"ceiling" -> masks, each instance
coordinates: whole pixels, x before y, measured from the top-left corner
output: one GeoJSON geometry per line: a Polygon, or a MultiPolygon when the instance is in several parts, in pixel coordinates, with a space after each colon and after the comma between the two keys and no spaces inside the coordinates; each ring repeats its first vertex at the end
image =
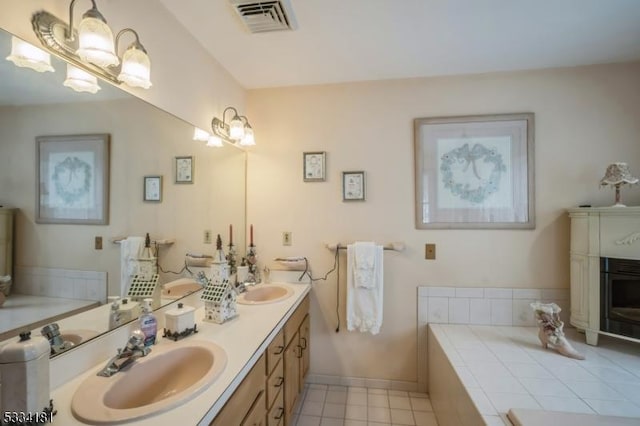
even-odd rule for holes
{"type": "Polygon", "coordinates": [[[245,88],[256,88],[477,73],[570,66],[640,60],[640,0],[290,0],[298,26],[295,31],[249,34],[227,0],[193,0],[187,1],[159,0],[245,88]]]}

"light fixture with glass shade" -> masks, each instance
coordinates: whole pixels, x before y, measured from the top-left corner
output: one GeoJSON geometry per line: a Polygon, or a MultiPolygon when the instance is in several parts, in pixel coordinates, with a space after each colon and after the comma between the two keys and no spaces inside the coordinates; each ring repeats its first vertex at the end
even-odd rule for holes
{"type": "Polygon", "coordinates": [[[212,130],[214,135],[232,144],[236,144],[244,146],[250,146],[255,145],[255,140],[253,130],[246,116],[240,116],[234,107],[227,107],[223,112],[223,119],[221,120],[216,117],[212,118],[212,130]],[[231,112],[233,114],[230,121],[227,124],[226,119],[227,112],[231,112]]]}
{"type": "Polygon", "coordinates": [[[224,146],[221,138],[217,136],[213,135],[211,137],[210,135],[207,141],[206,146],[213,147],[222,147],[224,146]]]}
{"type": "Polygon", "coordinates": [[[86,92],[94,94],[101,89],[97,82],[97,77],[85,71],[70,64],[67,64],[67,71],[66,78],[63,85],[72,89],[77,92],[86,92]]]}
{"type": "Polygon", "coordinates": [[[12,46],[10,55],[5,58],[19,67],[23,67],[32,69],[38,72],[54,72],[54,69],[51,65],[51,59],[50,54],[12,35],[12,46]]]}
{"type": "Polygon", "coordinates": [[[141,43],[137,32],[131,28],[127,28],[118,32],[114,42],[113,33],[102,14],[97,9],[95,0],[91,0],[92,8],[84,13],[76,31],[73,24],[74,7],[76,0],[71,0],[69,8],[69,22],[67,23],[46,11],[40,11],[33,14],[32,19],[32,25],[35,33],[42,44],[47,50],[61,57],[75,66],[107,80],[117,85],[124,83],[132,87],[141,87],[147,89],[151,87],[150,74],[150,60],[146,50],[141,43]],[[128,32],[132,32],[135,37],[134,42],[128,46],[124,52],[121,61],[117,54],[118,41],[121,36],[128,32]]]}
{"type": "Polygon", "coordinates": [[[203,141],[207,142],[210,137],[210,134],[204,130],[196,127],[194,129],[194,133],[193,140],[198,141],[203,141]]]}

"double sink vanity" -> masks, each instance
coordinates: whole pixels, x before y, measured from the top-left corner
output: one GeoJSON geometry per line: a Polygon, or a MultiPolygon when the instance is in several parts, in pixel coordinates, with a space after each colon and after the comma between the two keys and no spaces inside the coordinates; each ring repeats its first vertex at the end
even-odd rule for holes
{"type": "Polygon", "coordinates": [[[295,405],[309,367],[309,284],[257,284],[238,298],[238,316],[223,324],[203,322],[204,308],[198,291],[181,299],[184,304],[195,307],[198,332],[177,342],[161,337],[165,311],[172,307],[168,306],[155,312],[158,320],[158,340],[149,354],[138,358],[125,368],[109,377],[98,376],[108,359],[115,355],[117,348],[122,348],[137,325],[136,321],[91,341],[74,350],[51,359],[51,393],[57,413],[53,422],[68,425],[97,424],[125,424],[148,425],[167,424],[212,425],[264,425],[271,426],[291,424],[295,405]]]}

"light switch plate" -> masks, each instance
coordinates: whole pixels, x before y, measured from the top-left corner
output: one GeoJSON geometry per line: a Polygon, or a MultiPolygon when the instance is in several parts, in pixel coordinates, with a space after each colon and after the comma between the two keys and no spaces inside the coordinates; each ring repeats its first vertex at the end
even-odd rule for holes
{"type": "Polygon", "coordinates": [[[429,244],[425,244],[425,259],[430,260],[435,260],[436,258],[436,244],[432,244],[428,243],[429,244]]]}
{"type": "Polygon", "coordinates": [[[282,233],[282,245],[285,246],[291,246],[292,244],[292,233],[288,231],[286,231],[282,233]]]}

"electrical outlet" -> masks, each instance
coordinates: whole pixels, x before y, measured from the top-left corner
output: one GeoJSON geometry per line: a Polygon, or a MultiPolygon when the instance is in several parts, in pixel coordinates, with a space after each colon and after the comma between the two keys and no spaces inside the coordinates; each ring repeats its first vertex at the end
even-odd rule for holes
{"type": "Polygon", "coordinates": [[[103,246],[102,236],[96,236],[95,239],[94,246],[95,250],[102,250],[103,246]]]}
{"type": "Polygon", "coordinates": [[[210,230],[205,230],[203,236],[203,240],[204,244],[212,244],[212,231],[210,230]]]}
{"type": "Polygon", "coordinates": [[[425,244],[425,259],[430,260],[435,260],[436,258],[436,244],[425,244]]]}
{"type": "Polygon", "coordinates": [[[282,233],[282,245],[285,246],[291,246],[292,244],[292,232],[286,231],[282,233]]]}

